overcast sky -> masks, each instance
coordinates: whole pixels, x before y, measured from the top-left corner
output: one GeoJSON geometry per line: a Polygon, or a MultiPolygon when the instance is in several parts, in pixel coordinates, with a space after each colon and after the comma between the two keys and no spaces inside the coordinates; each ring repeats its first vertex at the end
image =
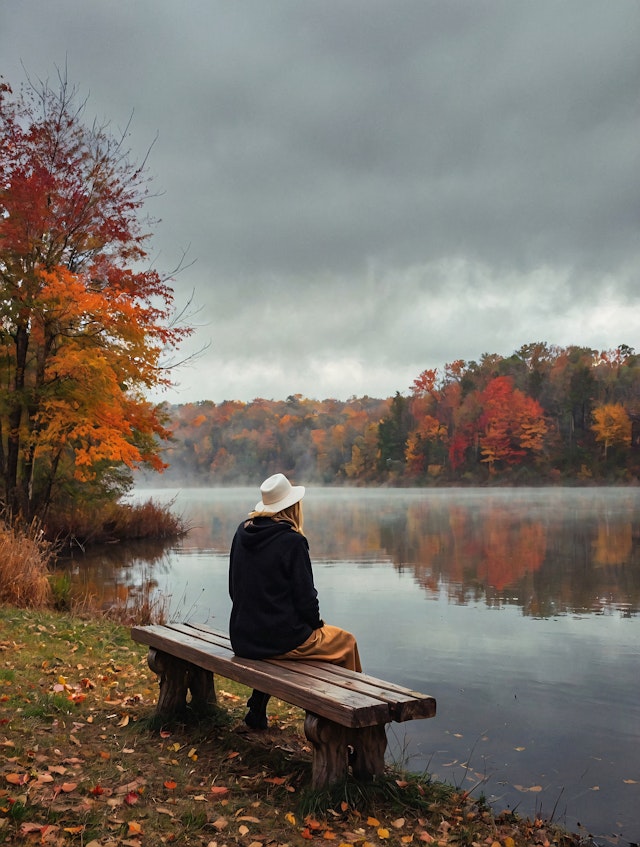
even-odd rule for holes
{"type": "Polygon", "coordinates": [[[640,352],[640,6],[637,0],[385,0],[0,0],[0,72],[15,89],[29,75],[54,80],[59,66],[89,99],[86,114],[110,120],[115,131],[133,114],[129,145],[139,159],[157,136],[148,164],[158,196],[148,203],[149,212],[162,220],[154,229],[153,256],[159,270],[172,269],[185,249],[194,262],[173,283],[179,306],[194,296],[196,333],[181,353],[203,350],[196,362],[175,372],[178,388],[161,396],[168,401],[282,399],[295,392],[314,399],[405,394],[420,371],[458,359],[477,360],[486,352],[507,355],[532,340],[610,349],[624,342],[640,352]]]}

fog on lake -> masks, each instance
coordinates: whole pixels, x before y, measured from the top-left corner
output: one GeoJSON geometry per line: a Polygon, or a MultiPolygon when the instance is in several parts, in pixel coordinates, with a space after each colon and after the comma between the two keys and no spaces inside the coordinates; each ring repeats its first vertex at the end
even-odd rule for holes
{"type": "MultiPolygon", "coordinates": [[[[552,817],[573,831],[595,835],[600,843],[640,842],[640,488],[453,489],[426,490],[310,488],[304,500],[305,532],[308,536],[323,619],[356,633],[366,672],[433,695],[439,704],[436,719],[392,725],[389,729],[389,759],[485,796],[497,810],[514,809],[522,816],[552,817]]],[[[227,590],[228,549],[236,526],[258,499],[257,488],[201,489],[135,491],[135,498],[171,501],[192,527],[186,538],[174,548],[110,548],[73,560],[73,578],[110,600],[124,597],[149,579],[170,598],[170,616],[227,629],[230,606],[227,590]]]]}

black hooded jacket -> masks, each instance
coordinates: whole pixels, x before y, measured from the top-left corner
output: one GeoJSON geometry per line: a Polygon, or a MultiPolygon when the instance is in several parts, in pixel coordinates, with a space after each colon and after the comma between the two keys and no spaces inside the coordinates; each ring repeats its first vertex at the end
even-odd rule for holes
{"type": "Polygon", "coordinates": [[[230,618],[230,635],[232,647],[237,655],[248,658],[262,658],[280,655],[298,647],[311,635],[312,631],[324,625],[319,615],[318,597],[314,584],[307,539],[288,523],[263,517],[258,517],[242,522],[235,533],[230,554],[229,591],[233,605],[230,618]]]}

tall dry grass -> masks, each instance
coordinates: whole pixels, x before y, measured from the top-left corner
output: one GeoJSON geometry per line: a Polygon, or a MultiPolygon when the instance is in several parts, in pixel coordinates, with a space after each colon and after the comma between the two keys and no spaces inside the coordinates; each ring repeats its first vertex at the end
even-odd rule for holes
{"type": "Polygon", "coordinates": [[[8,526],[0,522],[0,603],[26,608],[42,608],[51,604],[50,565],[54,555],[53,545],[45,539],[40,528],[35,526],[25,529],[8,526]]]}
{"type": "Polygon", "coordinates": [[[53,506],[47,518],[46,530],[48,538],[72,541],[76,546],[97,545],[114,541],[153,540],[161,540],[174,539],[184,535],[188,528],[182,518],[172,512],[173,503],[161,504],[150,500],[139,503],[126,503],[119,502],[97,503],[88,502],[76,503],[66,510],[53,506]]]}

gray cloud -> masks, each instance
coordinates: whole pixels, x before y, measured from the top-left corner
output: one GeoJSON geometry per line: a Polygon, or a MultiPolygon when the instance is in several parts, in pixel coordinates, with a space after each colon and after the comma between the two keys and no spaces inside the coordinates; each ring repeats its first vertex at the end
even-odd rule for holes
{"type": "Polygon", "coordinates": [[[640,348],[636,323],[640,206],[639,9],[634,0],[518,3],[409,0],[281,0],[96,2],[32,0],[22,4],[4,4],[0,13],[0,71],[14,86],[24,78],[20,60],[33,75],[50,76],[67,60],[69,77],[89,98],[89,110],[123,127],[133,110],[130,143],[139,157],[159,132],[149,161],[158,195],[148,209],[161,220],[154,239],[159,263],[169,268],[187,245],[197,262],[176,279],[178,301],[194,290],[199,328],[186,353],[211,343],[198,361],[175,375],[182,387],[169,400],[305,396],[387,395],[406,388],[422,369],[489,352],[509,353],[532,339],[608,348],[623,342],[640,348]]]}

